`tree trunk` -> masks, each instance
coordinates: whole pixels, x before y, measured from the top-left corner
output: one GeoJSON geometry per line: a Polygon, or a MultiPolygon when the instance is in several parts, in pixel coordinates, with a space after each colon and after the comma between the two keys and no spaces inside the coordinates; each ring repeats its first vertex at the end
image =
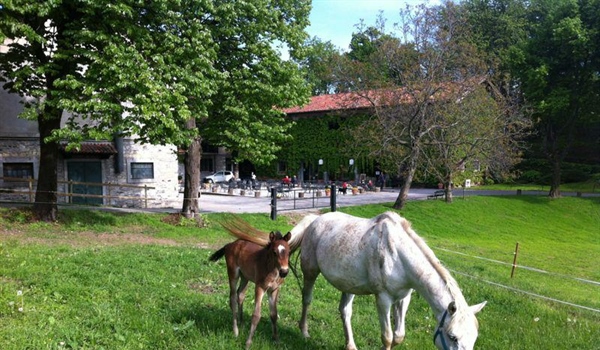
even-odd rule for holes
{"type": "Polygon", "coordinates": [[[418,154],[413,151],[406,164],[404,168],[406,173],[404,182],[400,190],[400,192],[393,206],[394,209],[402,209],[408,200],[408,196],[411,185],[416,171],[418,154]]]}
{"type": "Polygon", "coordinates": [[[57,220],[58,213],[57,200],[57,185],[58,177],[57,173],[58,167],[58,142],[45,140],[51,135],[53,130],[60,128],[61,110],[52,110],[46,113],[41,113],[38,117],[38,129],[40,136],[40,158],[37,187],[33,210],[38,220],[50,222],[57,220]]]}
{"type": "Polygon", "coordinates": [[[452,178],[452,175],[449,175],[446,181],[445,188],[445,202],[448,203],[452,203],[453,201],[453,192],[454,186],[452,178]]]}
{"type": "Polygon", "coordinates": [[[549,197],[554,198],[560,198],[561,196],[560,188],[561,180],[561,160],[555,157],[551,159],[552,164],[552,174],[550,188],[549,197]]]}
{"type": "Polygon", "coordinates": [[[550,123],[544,127],[544,145],[547,159],[549,162],[552,170],[549,197],[554,198],[560,198],[561,166],[562,160],[566,153],[567,145],[563,145],[563,149],[561,151],[560,146],[559,133],[555,130],[555,126],[550,123]]]}
{"type": "MultiPolygon", "coordinates": [[[[182,215],[187,218],[194,218],[199,211],[198,197],[199,193],[200,179],[201,142],[201,137],[200,136],[193,140],[186,150],[184,158],[184,196],[182,210],[182,215]]],[[[191,118],[188,122],[187,129],[196,128],[196,123],[194,118],[191,118]]]]}

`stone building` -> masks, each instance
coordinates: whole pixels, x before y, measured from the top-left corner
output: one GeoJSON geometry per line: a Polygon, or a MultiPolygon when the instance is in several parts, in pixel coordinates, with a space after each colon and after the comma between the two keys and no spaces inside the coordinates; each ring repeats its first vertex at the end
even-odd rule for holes
{"type": "MultiPolygon", "coordinates": [[[[112,140],[83,142],[78,150],[67,150],[66,145],[61,145],[58,169],[58,202],[64,203],[117,206],[122,207],[181,207],[182,199],[179,189],[179,170],[176,146],[161,146],[136,143],[134,139],[117,137],[112,140]]],[[[36,122],[17,118],[23,107],[18,96],[0,89],[0,201],[4,200],[33,201],[39,170],[39,135],[36,122]]]]}

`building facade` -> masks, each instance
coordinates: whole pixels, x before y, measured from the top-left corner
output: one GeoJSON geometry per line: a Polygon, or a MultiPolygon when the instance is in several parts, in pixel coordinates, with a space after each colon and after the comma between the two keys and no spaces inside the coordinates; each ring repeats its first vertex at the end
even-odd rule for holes
{"type": "MultiPolygon", "coordinates": [[[[82,142],[80,149],[71,150],[61,143],[58,167],[58,203],[64,203],[117,206],[122,207],[181,207],[180,178],[176,146],[139,144],[132,138],[116,138],[110,140],[82,142]]],[[[39,173],[39,135],[36,122],[17,118],[23,107],[19,97],[0,88],[0,200],[19,201],[33,201],[31,193],[35,191],[36,183],[39,173]]]]}

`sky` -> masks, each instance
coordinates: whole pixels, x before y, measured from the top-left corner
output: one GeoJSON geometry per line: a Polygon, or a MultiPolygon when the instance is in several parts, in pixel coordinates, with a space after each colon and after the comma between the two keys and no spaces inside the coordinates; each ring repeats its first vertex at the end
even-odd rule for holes
{"type": "Polygon", "coordinates": [[[352,33],[357,31],[356,25],[363,19],[366,26],[370,26],[375,25],[377,16],[382,9],[383,15],[387,19],[386,32],[390,32],[394,22],[397,22],[399,18],[398,14],[400,9],[404,9],[407,3],[414,5],[424,2],[417,0],[312,0],[312,10],[310,16],[311,25],[306,29],[311,38],[317,36],[324,42],[330,41],[337,47],[347,51],[351,39],[352,33]]]}

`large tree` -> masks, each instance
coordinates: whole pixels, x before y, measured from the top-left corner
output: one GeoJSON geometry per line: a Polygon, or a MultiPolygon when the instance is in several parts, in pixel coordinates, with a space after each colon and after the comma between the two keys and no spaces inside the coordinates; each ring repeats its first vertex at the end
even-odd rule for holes
{"type": "Polygon", "coordinates": [[[135,136],[139,142],[180,145],[187,150],[184,212],[194,214],[197,210],[201,137],[239,151],[240,156],[260,161],[270,159],[287,127],[280,113],[272,107],[301,103],[307,93],[296,67],[281,60],[278,49],[271,46],[275,40],[288,45],[292,54],[305,37],[304,31],[310,6],[308,1],[283,1],[267,0],[244,3],[232,1],[186,0],[162,0],[144,3],[132,0],[110,1],[68,1],[6,1],[0,9],[0,31],[14,40],[0,62],[1,77],[6,81],[5,88],[27,98],[23,117],[37,120],[40,134],[40,168],[34,210],[42,220],[55,220],[57,212],[57,165],[59,140],[70,140],[72,146],[85,139],[106,139],[115,134],[135,136]],[[60,128],[63,112],[71,116],[60,128]]]}
{"type": "MultiPolygon", "coordinates": [[[[286,49],[291,58],[299,59],[302,53],[301,46],[308,36],[304,31],[308,23],[310,0],[265,0],[249,2],[232,1],[216,1],[213,13],[204,15],[214,44],[212,48],[216,54],[213,64],[219,73],[218,88],[215,94],[205,101],[208,111],[207,115],[196,118],[196,124],[203,139],[214,145],[223,146],[234,152],[236,161],[249,160],[256,164],[265,164],[275,159],[275,154],[289,137],[290,124],[281,109],[305,103],[310,95],[310,90],[297,65],[291,60],[283,60],[281,50],[286,49]]],[[[183,213],[192,217],[197,210],[196,200],[199,181],[199,157],[190,163],[186,162],[186,174],[192,175],[189,184],[186,176],[183,213]]]]}
{"type": "Polygon", "coordinates": [[[457,184],[456,177],[462,173],[474,175],[478,173],[486,175],[490,172],[497,174],[505,172],[520,160],[521,143],[530,125],[529,119],[516,111],[516,106],[512,105],[492,82],[475,80],[469,90],[461,91],[461,95],[448,94],[451,98],[434,104],[434,127],[429,130],[423,155],[423,167],[427,173],[433,174],[440,183],[444,184],[446,202],[452,202],[453,197],[452,190],[453,184],[457,184]]]}
{"type": "Polygon", "coordinates": [[[598,104],[600,85],[600,36],[598,28],[600,21],[600,0],[537,0],[529,3],[527,15],[527,38],[513,46],[511,59],[514,75],[518,77],[525,101],[532,109],[534,119],[542,140],[541,146],[552,171],[549,197],[560,197],[561,166],[573,143],[576,129],[584,126],[587,121],[598,120],[600,109],[598,104]]]}
{"type": "Polygon", "coordinates": [[[400,37],[381,41],[374,52],[361,62],[354,61],[349,65],[348,86],[353,88],[358,96],[371,102],[374,112],[373,117],[363,126],[367,133],[358,132],[355,139],[370,146],[371,154],[379,156],[383,164],[393,165],[387,170],[402,175],[402,186],[394,207],[402,208],[406,202],[411,185],[417,170],[425,163],[424,155],[432,145],[432,136],[435,130],[449,129],[454,123],[446,124],[440,117],[440,105],[460,105],[465,95],[473,92],[474,85],[485,80],[489,72],[485,57],[472,41],[461,8],[449,2],[439,6],[429,6],[408,7],[401,12],[400,37]]]}
{"type": "Polygon", "coordinates": [[[340,49],[335,47],[330,41],[325,42],[316,36],[305,41],[303,45],[304,54],[298,62],[303,71],[306,80],[311,87],[312,96],[335,93],[337,90],[337,84],[335,72],[341,56],[340,49]]]}

